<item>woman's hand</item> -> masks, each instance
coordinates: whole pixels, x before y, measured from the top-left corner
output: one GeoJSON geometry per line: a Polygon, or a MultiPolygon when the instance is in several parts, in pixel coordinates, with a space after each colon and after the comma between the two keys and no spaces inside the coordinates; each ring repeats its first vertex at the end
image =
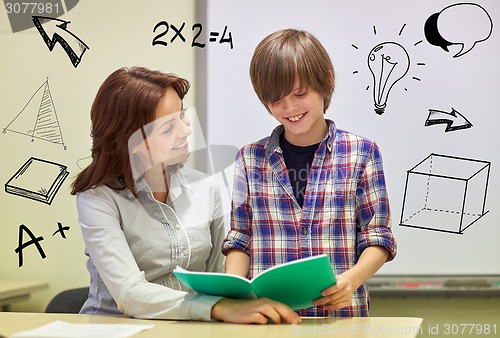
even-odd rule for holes
{"type": "Polygon", "coordinates": [[[241,300],[225,298],[216,303],[212,308],[211,313],[212,318],[226,322],[248,324],[267,324],[270,319],[276,324],[284,323],[297,324],[301,321],[300,317],[292,310],[287,306],[281,303],[270,300],[266,298],[262,298],[254,300],[241,300]]]}

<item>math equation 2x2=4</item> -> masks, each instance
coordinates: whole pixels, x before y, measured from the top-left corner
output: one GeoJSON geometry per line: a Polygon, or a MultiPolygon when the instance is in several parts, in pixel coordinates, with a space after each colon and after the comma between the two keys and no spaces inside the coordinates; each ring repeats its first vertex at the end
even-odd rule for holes
{"type": "MultiPolygon", "coordinates": [[[[186,38],[183,32],[186,23],[184,22],[179,26],[175,26],[174,24],[170,24],[166,21],[160,21],[153,27],[153,33],[157,33],[152,40],[152,45],[167,46],[177,41],[184,43],[186,43],[186,38]]],[[[215,31],[209,31],[208,43],[217,43],[221,44],[225,43],[229,44],[230,48],[233,49],[233,40],[231,31],[228,31],[228,27],[224,26],[223,32],[215,31]]],[[[205,48],[206,44],[205,39],[202,34],[203,32],[203,26],[199,23],[194,23],[191,28],[193,35],[191,39],[191,47],[205,48]]]]}

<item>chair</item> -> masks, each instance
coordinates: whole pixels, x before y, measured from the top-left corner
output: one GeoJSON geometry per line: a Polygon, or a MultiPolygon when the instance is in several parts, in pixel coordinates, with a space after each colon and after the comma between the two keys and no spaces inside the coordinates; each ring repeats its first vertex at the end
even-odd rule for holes
{"type": "Polygon", "coordinates": [[[86,300],[87,300],[89,292],[89,287],[83,287],[63,291],[58,294],[50,301],[45,310],[45,313],[78,313],[86,300]]]}

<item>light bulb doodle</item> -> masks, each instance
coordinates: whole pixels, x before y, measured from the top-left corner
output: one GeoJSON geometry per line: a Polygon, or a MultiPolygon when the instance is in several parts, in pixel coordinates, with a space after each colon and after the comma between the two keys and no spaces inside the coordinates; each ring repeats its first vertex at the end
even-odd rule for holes
{"type": "Polygon", "coordinates": [[[394,42],[385,42],[379,44],[372,48],[368,55],[368,65],[373,77],[373,93],[375,112],[380,115],[384,113],[387,103],[387,99],[390,92],[394,85],[405,76],[408,72],[410,64],[410,59],[408,54],[402,46],[394,42]]]}
{"type": "MultiPolygon", "coordinates": [[[[380,39],[377,45],[371,49],[368,55],[368,68],[372,75],[373,79],[373,99],[376,113],[380,115],[386,111],[387,99],[389,93],[395,83],[405,76],[409,70],[410,64],[410,59],[405,48],[395,42],[387,42],[379,43],[380,39]],[[384,68],[385,80],[379,79],[382,74],[382,65],[384,68]],[[390,72],[398,72],[402,74],[399,79],[395,74],[390,72]],[[387,57],[383,60],[381,53],[387,57]],[[398,65],[390,64],[392,63],[398,63],[398,65]],[[375,61],[380,64],[375,65],[375,61]],[[373,63],[372,68],[369,64],[373,63]],[[388,78],[390,73],[391,79],[388,78]],[[398,69],[394,70],[395,66],[398,69]],[[393,79],[391,83],[388,82],[393,79]]],[[[401,28],[398,35],[401,37],[406,27],[406,22],[401,28]]],[[[427,65],[424,62],[417,62],[413,64],[418,67],[427,65]]],[[[412,44],[415,47],[419,46],[424,40],[420,40],[412,44]]],[[[420,78],[412,75],[411,79],[420,82],[420,78]]],[[[376,26],[373,26],[373,34],[377,36],[377,31],[376,26]]],[[[353,44],[350,45],[357,50],[364,50],[353,44]]],[[[367,85],[364,90],[368,91],[371,85],[367,85]]],[[[359,70],[355,70],[352,74],[359,74],[359,70]]],[[[408,90],[405,85],[403,89],[406,91],[408,90]]],[[[366,61],[366,57],[362,59],[366,61]]]]}

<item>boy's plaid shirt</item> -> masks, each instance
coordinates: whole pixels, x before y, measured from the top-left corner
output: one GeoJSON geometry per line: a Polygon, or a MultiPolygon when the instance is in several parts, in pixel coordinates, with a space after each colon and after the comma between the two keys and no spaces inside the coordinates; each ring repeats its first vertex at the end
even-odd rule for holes
{"type": "MultiPolygon", "coordinates": [[[[390,227],[390,210],[380,152],[376,143],[336,128],[333,121],[327,120],[329,132],[317,149],[308,177],[303,208],[296,202],[279,144],[279,136],[283,131],[283,126],[277,127],[270,136],[241,149],[236,158],[231,218],[231,229],[223,244],[223,253],[233,249],[243,250],[250,255],[249,279],[274,265],[297,259],[325,253],[329,256],[335,273],[340,274],[355,265],[361,253],[367,246],[384,246],[389,252],[388,260],[392,260],[396,253],[396,243],[390,227]]],[[[365,283],[353,293],[352,305],[341,310],[331,311],[316,307],[298,311],[301,316],[368,316],[369,294],[365,283]]]]}

